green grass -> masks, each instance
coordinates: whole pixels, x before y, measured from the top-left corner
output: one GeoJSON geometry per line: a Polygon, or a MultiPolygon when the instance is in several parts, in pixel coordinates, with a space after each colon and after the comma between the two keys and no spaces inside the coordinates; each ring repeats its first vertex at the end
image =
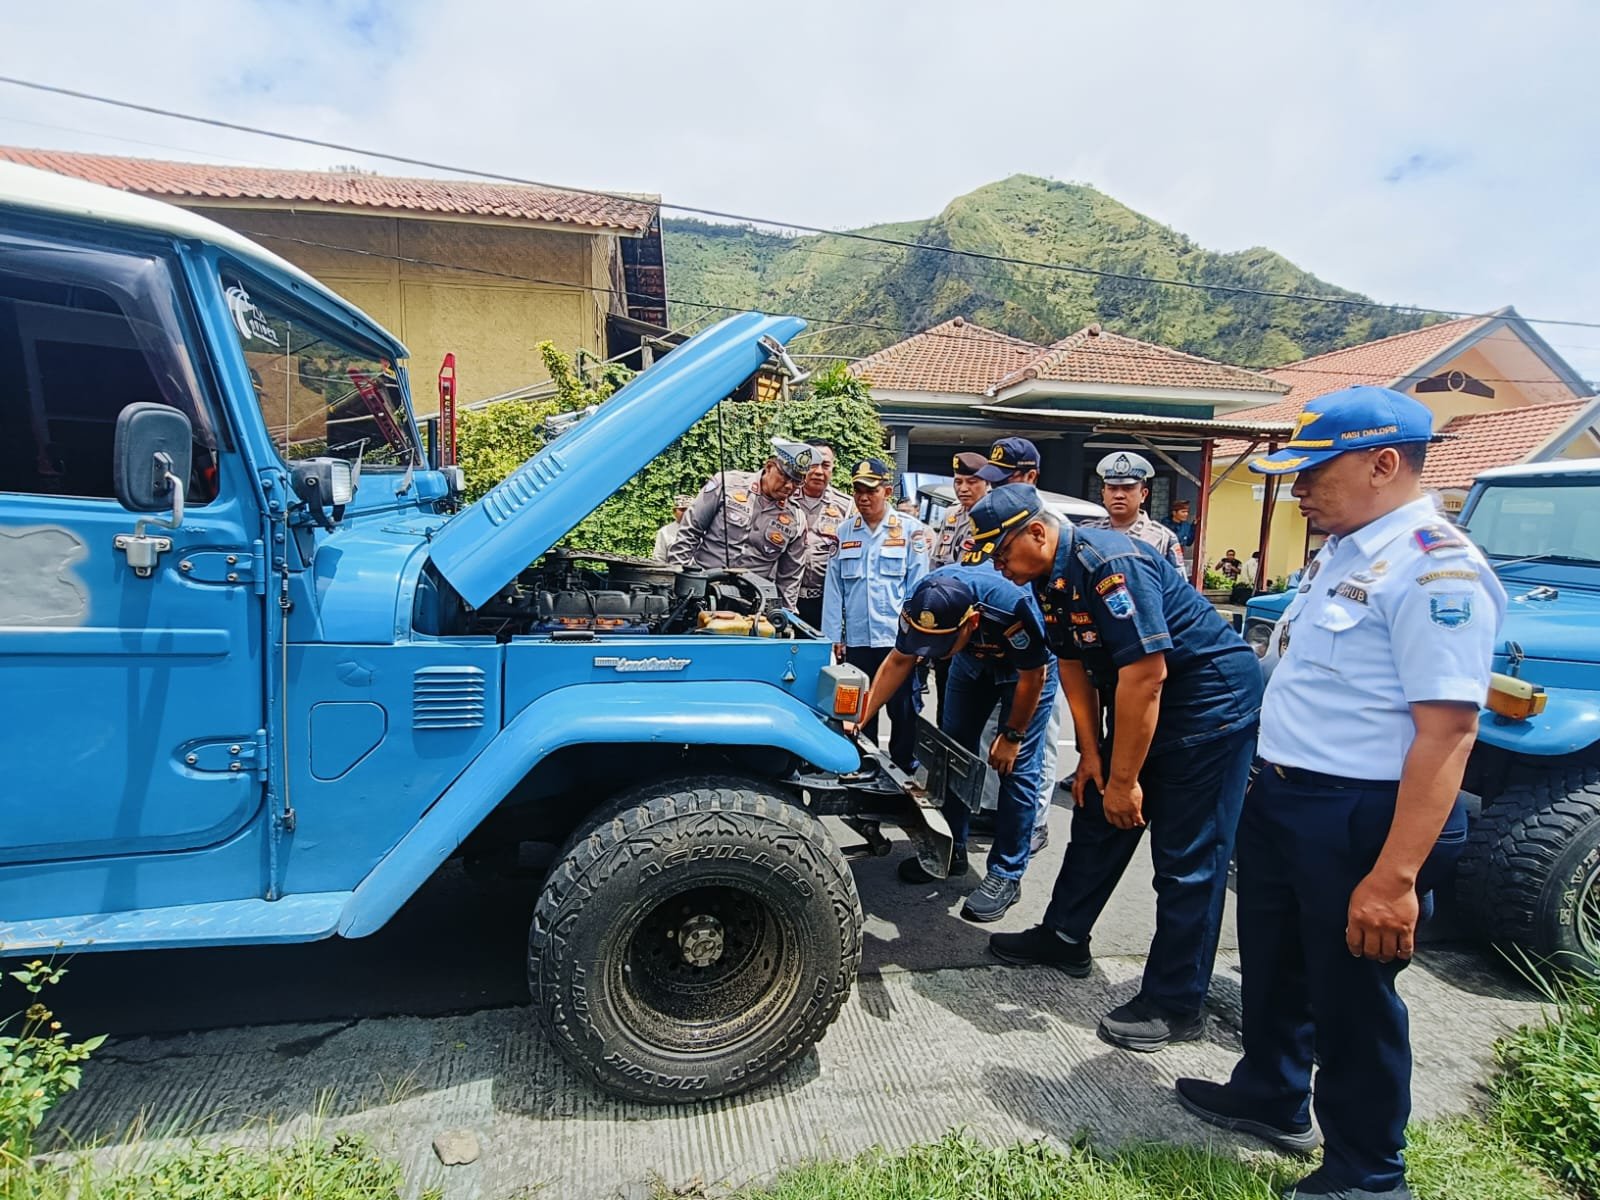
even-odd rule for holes
{"type": "Polygon", "coordinates": [[[339,1135],[329,1139],[311,1137],[263,1148],[193,1144],[184,1149],[158,1153],[116,1166],[97,1165],[88,1154],[73,1155],[64,1162],[38,1161],[23,1167],[0,1171],[0,1200],[399,1200],[404,1184],[399,1166],[378,1154],[359,1136],[339,1135]]]}
{"type": "MultiPolygon", "coordinates": [[[[1273,1200],[1308,1169],[1307,1165],[1266,1156],[1247,1162],[1193,1148],[1148,1144],[1104,1154],[1083,1144],[1061,1150],[1039,1142],[989,1148],[967,1134],[957,1133],[896,1155],[874,1150],[849,1161],[808,1165],[786,1172],[772,1182],[732,1193],[728,1200],[1273,1200]]],[[[1520,1158],[1510,1140],[1473,1119],[1461,1118],[1415,1127],[1409,1152],[1411,1185],[1418,1200],[1571,1200],[1572,1195],[1520,1158]]],[[[659,1197],[717,1195],[695,1187],[685,1191],[660,1188],[659,1197]]]]}
{"type": "Polygon", "coordinates": [[[1526,1027],[1504,1040],[1497,1049],[1502,1070],[1495,1083],[1495,1120],[1505,1136],[1521,1146],[1550,1173],[1591,1195],[1600,1196],[1600,984],[1569,979],[1539,981],[1560,1015],[1539,1025],[1526,1027]]]}

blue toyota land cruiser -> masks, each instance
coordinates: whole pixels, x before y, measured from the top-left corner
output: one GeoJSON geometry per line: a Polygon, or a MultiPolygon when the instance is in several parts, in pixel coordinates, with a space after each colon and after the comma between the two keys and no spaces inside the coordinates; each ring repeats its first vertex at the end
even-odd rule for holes
{"type": "Polygon", "coordinates": [[[774,601],[770,586],[739,571],[680,571],[662,564],[558,549],[556,542],[630,476],[774,357],[803,322],[751,313],[730,318],[668,355],[471,506],[461,506],[456,472],[427,468],[409,399],[402,344],[299,269],[221,226],[171,206],[16,166],[0,166],[0,672],[0,954],[239,944],[361,936],[380,928],[446,859],[512,857],[523,842],[548,843],[553,856],[530,932],[526,964],[534,1007],[558,1047],[604,1088],[649,1102],[726,1096],[771,1078],[821,1037],[851,989],[860,957],[861,907],[847,862],[818,818],[840,815],[882,849],[879,820],[904,823],[935,870],[948,863],[948,827],[880,762],[844,736],[840,720],[857,712],[866,679],[774,601]]]}
{"type": "MultiPolygon", "coordinates": [[[[1600,459],[1532,463],[1487,471],[1476,480],[1457,521],[1485,554],[1508,592],[1509,605],[1494,663],[1495,677],[1463,785],[1478,806],[1457,875],[1457,902],[1483,936],[1508,951],[1592,971],[1600,970],[1600,459]]],[[[1247,606],[1245,635],[1270,668],[1273,630],[1291,594],[1257,596],[1247,606]]]]}

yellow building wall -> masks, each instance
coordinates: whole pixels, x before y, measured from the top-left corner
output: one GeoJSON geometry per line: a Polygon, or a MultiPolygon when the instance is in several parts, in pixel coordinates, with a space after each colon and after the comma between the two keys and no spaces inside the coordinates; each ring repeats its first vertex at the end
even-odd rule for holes
{"type": "MultiPolygon", "coordinates": [[[[1204,540],[1205,563],[1213,567],[1228,549],[1232,548],[1245,561],[1258,546],[1261,516],[1261,502],[1255,499],[1254,488],[1263,484],[1263,479],[1241,468],[1219,482],[1210,496],[1204,540]]],[[[1267,556],[1267,578],[1283,578],[1304,563],[1307,526],[1288,490],[1290,481],[1284,480],[1274,512],[1267,556]]]]}
{"type": "Polygon", "coordinates": [[[536,347],[546,339],[571,356],[580,348],[603,357],[606,314],[621,307],[609,291],[617,240],[613,235],[473,223],[341,214],[250,210],[222,207],[197,210],[249,236],[295,264],[362,309],[407,344],[415,406],[425,416],[437,410],[437,373],[446,352],[456,354],[458,399],[464,404],[547,380],[548,376],[536,347]]]}

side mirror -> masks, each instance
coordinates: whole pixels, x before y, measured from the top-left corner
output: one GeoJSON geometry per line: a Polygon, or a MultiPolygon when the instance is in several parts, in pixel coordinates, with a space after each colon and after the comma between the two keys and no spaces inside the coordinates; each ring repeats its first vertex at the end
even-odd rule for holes
{"type": "Polygon", "coordinates": [[[184,490],[190,475],[193,437],[189,418],[177,409],[159,403],[143,402],[127,405],[119,414],[115,430],[113,476],[114,488],[119,502],[132,512],[174,511],[172,528],[181,522],[184,490]]]}

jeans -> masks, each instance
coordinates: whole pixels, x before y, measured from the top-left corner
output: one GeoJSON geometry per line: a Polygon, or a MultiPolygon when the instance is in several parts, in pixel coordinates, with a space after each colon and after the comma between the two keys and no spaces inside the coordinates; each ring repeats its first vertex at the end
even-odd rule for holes
{"type": "MultiPolygon", "coordinates": [[[[1397,785],[1341,781],[1292,782],[1266,764],[1251,787],[1239,827],[1237,901],[1242,980],[1244,1053],[1228,1087],[1273,1123],[1301,1126],[1309,1120],[1314,1049],[1319,1061],[1314,1106],[1325,1137],[1324,1173],[1343,1186],[1384,1192],[1404,1179],[1404,1129],[1410,1113],[1411,1056],[1408,1012],[1395,987],[1405,960],[1383,963],[1348,953],[1345,936],[1350,895],[1375,863],[1392,823],[1397,785]]],[[[1458,801],[1420,874],[1417,888],[1424,896],[1449,877],[1466,839],[1466,813],[1458,801]]]]}
{"type": "MultiPolygon", "coordinates": [[[[1028,724],[1011,773],[1001,777],[994,839],[988,857],[988,871],[1009,879],[1021,879],[1030,857],[1044,748],[1054,697],[1058,688],[1056,663],[1052,659],[1046,668],[1041,697],[1028,724]]],[[[942,730],[965,748],[986,757],[989,747],[981,744],[985,724],[998,703],[1001,726],[1008,725],[1019,675],[1012,669],[991,667],[964,653],[955,655],[949,671],[942,730]]],[[[966,848],[970,814],[964,805],[951,801],[942,806],[957,848],[966,848]]]]}
{"type": "MultiPolygon", "coordinates": [[[[1139,776],[1155,871],[1156,927],[1143,977],[1141,995],[1176,1016],[1198,1015],[1209,988],[1224,906],[1229,863],[1255,745],[1255,725],[1206,742],[1149,756],[1139,776]]],[[[1083,805],[1074,810],[1071,837],[1043,924],[1079,941],[1086,939],[1126,868],[1146,828],[1118,829],[1105,818],[1100,793],[1090,784],[1083,805]]],[[[1110,753],[1103,758],[1109,771],[1110,753]]]]}

